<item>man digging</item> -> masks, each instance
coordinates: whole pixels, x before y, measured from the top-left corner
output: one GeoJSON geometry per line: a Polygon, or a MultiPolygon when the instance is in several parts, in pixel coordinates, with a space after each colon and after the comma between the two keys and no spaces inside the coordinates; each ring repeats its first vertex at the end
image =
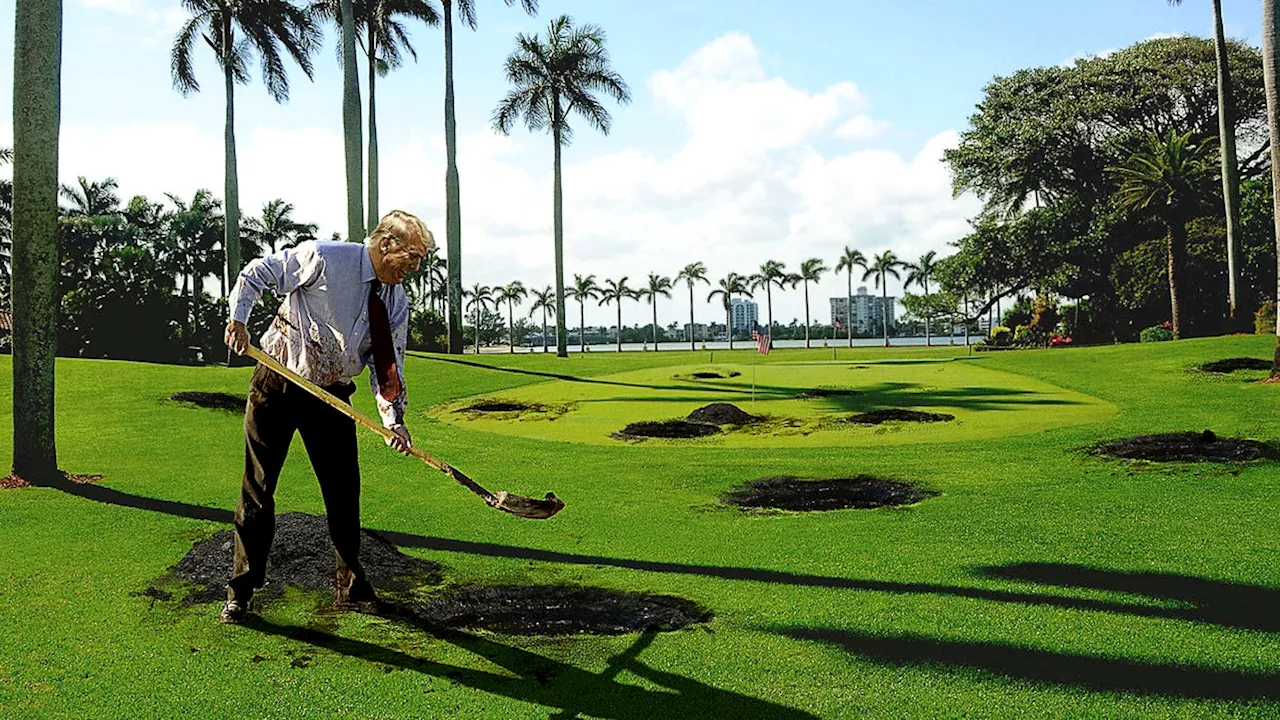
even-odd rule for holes
{"type": "MultiPolygon", "coordinates": [[[[363,244],[314,240],[249,262],[240,274],[229,296],[230,317],[224,340],[235,353],[243,355],[250,341],[244,324],[265,288],[285,298],[267,331],[261,337],[261,349],[290,369],[347,402],[356,389],[352,379],[369,366],[371,387],[384,425],[395,433],[386,443],[409,456],[411,437],[404,425],[406,398],[403,370],[409,308],[402,282],[436,246],[431,232],[412,214],[397,210],[385,215],[363,244]]],[[[274,490],[295,431],[300,434],[320,486],[336,557],[334,607],[376,611],[379,600],[359,560],[360,526],[359,503],[360,480],[355,425],[352,419],[260,363],[252,375],[244,419],[245,469],[234,524],[234,561],[227,602],[219,617],[223,623],[242,623],[248,618],[253,591],[264,586],[267,560],[275,531],[274,490]]]]}

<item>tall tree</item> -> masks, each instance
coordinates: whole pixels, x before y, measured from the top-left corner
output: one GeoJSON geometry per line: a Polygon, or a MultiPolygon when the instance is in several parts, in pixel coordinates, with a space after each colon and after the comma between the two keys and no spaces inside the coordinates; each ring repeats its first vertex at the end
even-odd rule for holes
{"type": "Polygon", "coordinates": [[[611,126],[610,114],[595,96],[600,92],[623,104],[630,101],[630,91],[622,77],[612,69],[605,45],[605,33],[600,27],[590,24],[574,27],[570,16],[563,15],[551,21],[546,38],[521,34],[516,37],[517,48],[506,60],[506,75],[513,88],[498,105],[493,114],[493,125],[500,133],[508,134],[517,120],[522,117],[530,131],[550,130],[554,144],[553,196],[555,269],[557,293],[557,347],[559,357],[567,357],[563,316],[563,213],[561,159],[562,147],[570,143],[574,134],[568,120],[575,110],[593,127],[607,136],[611,126]]]}
{"type": "Polygon", "coordinates": [[[303,242],[316,239],[317,224],[311,223],[296,222],[293,217],[294,206],[281,199],[275,199],[263,205],[261,217],[249,217],[244,221],[243,238],[246,249],[252,248],[259,256],[294,247],[303,242]]]}
{"type": "Polygon", "coordinates": [[[1181,338],[1184,331],[1178,294],[1178,281],[1184,278],[1186,256],[1187,224],[1192,218],[1206,180],[1212,176],[1210,154],[1217,149],[1211,138],[1197,144],[1191,140],[1191,132],[1180,135],[1171,131],[1166,137],[1149,134],[1145,147],[1132,155],[1125,164],[1110,168],[1121,182],[1118,196],[1121,206],[1132,211],[1153,213],[1166,227],[1167,273],[1169,287],[1172,331],[1175,339],[1181,338]]]}
{"type": "Polygon", "coordinates": [[[514,335],[513,307],[528,297],[528,291],[520,281],[514,281],[504,286],[496,288],[494,297],[496,304],[505,303],[508,308],[509,332],[508,336],[509,344],[509,353],[514,353],[514,347],[516,343],[514,335]]]}
{"type": "MultiPolygon", "coordinates": [[[[1280,45],[1276,44],[1280,36],[1280,0],[1263,0],[1262,37],[1262,49],[1265,91],[1267,103],[1267,121],[1270,146],[1272,188],[1280,188],[1280,85],[1280,45]]],[[[1274,227],[1277,251],[1280,253],[1280,192],[1272,191],[1274,227]]],[[[1277,343],[1270,380],[1280,382],[1280,313],[1277,313],[1277,343]]],[[[1280,255],[1278,253],[1277,293],[1276,298],[1280,302],[1280,255]]]]}
{"type": "Polygon", "coordinates": [[[617,307],[617,334],[616,338],[617,352],[621,352],[622,323],[621,310],[622,300],[629,298],[634,299],[638,297],[637,292],[626,285],[627,276],[623,276],[620,280],[606,279],[604,288],[600,289],[600,305],[606,305],[613,302],[617,307]]]}
{"type": "Polygon", "coordinates": [[[482,319],[485,312],[495,305],[495,299],[493,293],[493,288],[480,284],[475,284],[471,290],[464,290],[463,295],[470,298],[467,307],[475,309],[475,323],[474,327],[476,344],[475,350],[476,354],[480,354],[481,330],[482,319]]]}
{"type": "Polygon", "coordinates": [[[865,256],[861,251],[845,246],[844,250],[835,267],[835,272],[845,271],[847,276],[846,317],[845,324],[849,347],[853,347],[851,317],[852,319],[852,271],[855,266],[861,267],[866,271],[867,263],[865,256]]]}
{"type": "Polygon", "coordinates": [[[882,325],[884,336],[884,346],[889,347],[888,327],[887,275],[892,275],[896,279],[900,278],[897,270],[902,264],[891,250],[885,250],[884,252],[873,256],[873,261],[864,273],[863,282],[869,277],[874,276],[876,286],[882,289],[882,325]]]}
{"type": "Polygon", "coordinates": [[[547,313],[555,313],[556,301],[554,288],[548,286],[542,290],[533,290],[532,294],[534,301],[531,306],[530,315],[541,310],[542,316],[542,334],[544,353],[548,352],[547,313]]]}
{"type": "Polygon", "coordinates": [[[440,315],[444,317],[446,312],[447,276],[448,272],[447,267],[448,263],[446,259],[440,256],[437,250],[432,250],[428,255],[424,270],[428,276],[433,303],[438,302],[440,315]]]}
{"type": "Polygon", "coordinates": [[[821,275],[829,270],[820,258],[812,258],[802,262],[799,276],[804,285],[805,307],[806,320],[805,325],[805,336],[806,348],[810,348],[810,308],[808,286],[809,282],[818,283],[821,275]]]}
{"type": "Polygon", "coordinates": [[[768,334],[771,342],[774,324],[772,312],[772,288],[776,286],[781,290],[789,285],[793,288],[801,281],[801,277],[796,274],[786,272],[784,263],[778,261],[770,260],[762,264],[758,273],[752,275],[746,279],[752,289],[766,288],[767,297],[767,310],[769,326],[768,334]]]}
{"type": "MultiPolygon", "coordinates": [[[[460,297],[462,284],[461,275],[461,231],[459,175],[457,167],[455,100],[453,77],[453,10],[455,1],[460,19],[474,31],[477,26],[474,0],[441,0],[444,34],[445,75],[444,112],[446,155],[446,253],[451,260],[449,268],[448,298],[460,297]]],[[[450,348],[461,347],[461,305],[451,299],[448,316],[450,348]]],[[[557,319],[563,316],[563,287],[560,267],[557,271],[557,319]]],[[[561,357],[567,356],[563,339],[564,334],[563,325],[558,323],[558,352],[561,357]]],[[[534,15],[537,11],[537,0],[519,0],[527,14],[534,15]]],[[[510,7],[516,0],[503,0],[510,7]]]]}
{"type": "Polygon", "coordinates": [[[76,185],[63,184],[60,188],[60,196],[72,204],[66,213],[71,216],[90,217],[112,214],[119,211],[120,200],[115,191],[118,187],[116,179],[109,177],[100,182],[90,182],[83,176],[78,176],[76,185]]]}
{"type": "Polygon", "coordinates": [[[13,106],[14,168],[13,172],[12,325],[13,350],[13,474],[32,480],[52,480],[58,472],[54,425],[54,370],[58,261],[57,240],[62,28],[62,0],[16,0],[15,10],[13,106]]]}
{"type": "Polygon", "coordinates": [[[362,134],[362,123],[355,49],[356,31],[353,0],[339,0],[341,24],[340,32],[343,74],[343,99],[342,106],[348,226],[347,242],[356,242],[365,237],[363,212],[362,157],[361,150],[362,134]]]}
{"type": "MultiPolygon", "coordinates": [[[[599,298],[600,288],[596,283],[594,273],[584,277],[575,273],[573,287],[570,291],[574,299],[580,303],[580,352],[585,352],[585,300],[599,298]]],[[[557,313],[563,313],[563,293],[557,291],[557,313]]],[[[558,329],[558,336],[563,338],[563,332],[558,329]]]]}
{"type": "Polygon", "coordinates": [[[311,80],[313,74],[310,56],[319,41],[320,33],[307,12],[285,0],[183,0],[183,5],[192,15],[180,29],[171,51],[171,67],[174,86],[185,96],[200,89],[194,70],[193,47],[198,36],[213,50],[216,62],[223,71],[226,104],[225,127],[225,221],[223,246],[225,257],[223,288],[230,288],[241,268],[239,196],[234,124],[234,84],[249,82],[248,65],[254,52],[260,57],[264,82],[271,97],[281,103],[289,98],[289,81],[280,53],[281,46],[311,80]]]}
{"type": "Polygon", "coordinates": [[[707,271],[703,263],[699,261],[686,265],[677,275],[675,279],[676,283],[683,281],[687,284],[690,298],[689,333],[690,349],[695,351],[694,322],[694,284],[700,282],[710,285],[710,281],[706,276],[707,271]]]}
{"type": "Polygon", "coordinates": [[[653,317],[653,339],[655,352],[659,351],[659,328],[657,320],[656,299],[660,295],[671,299],[672,282],[669,278],[650,272],[648,278],[648,285],[638,291],[638,297],[644,297],[652,305],[653,317]]]}
{"type": "MultiPolygon", "coordinates": [[[[913,284],[922,287],[924,295],[929,295],[929,281],[937,266],[936,251],[931,250],[922,255],[917,263],[905,263],[902,267],[909,272],[905,282],[904,288],[913,284]]],[[[926,346],[930,345],[930,315],[925,315],[926,346]]]]}
{"type": "Polygon", "coordinates": [[[731,272],[719,281],[718,287],[710,292],[707,298],[708,303],[713,301],[715,297],[720,297],[726,314],[726,326],[729,349],[733,350],[732,305],[733,296],[742,295],[749,297],[753,297],[750,291],[750,277],[731,272]]]}

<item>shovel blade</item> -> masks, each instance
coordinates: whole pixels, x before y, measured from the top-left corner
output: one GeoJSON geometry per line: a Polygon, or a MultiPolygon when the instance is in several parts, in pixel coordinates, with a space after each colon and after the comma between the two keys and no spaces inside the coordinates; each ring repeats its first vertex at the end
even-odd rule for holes
{"type": "Polygon", "coordinates": [[[522,496],[502,491],[493,494],[493,500],[489,503],[494,507],[522,518],[531,519],[543,519],[551,517],[564,508],[564,502],[548,491],[545,498],[541,500],[522,496]]]}

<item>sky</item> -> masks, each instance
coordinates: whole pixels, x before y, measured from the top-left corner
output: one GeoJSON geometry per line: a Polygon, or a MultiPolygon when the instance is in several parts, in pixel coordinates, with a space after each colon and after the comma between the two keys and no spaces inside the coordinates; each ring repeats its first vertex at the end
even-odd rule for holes
{"type": "MultiPolygon", "coordinates": [[[[1209,0],[1078,0],[1074,3],[980,0],[882,2],[874,0],[704,0],[541,0],[536,17],[496,0],[477,0],[478,31],[455,26],[455,81],[462,216],[463,285],[521,283],[538,289],[554,283],[551,135],[518,126],[506,137],[491,129],[491,113],[508,89],[502,66],[520,33],[545,35],[548,22],[561,14],[603,28],[613,67],[631,87],[630,104],[605,103],[613,122],[607,136],[572,118],[576,136],[564,152],[565,285],[578,273],[644,285],[650,272],[671,278],[690,262],[703,261],[713,284],[731,272],[749,275],[770,259],[795,272],[806,258],[820,257],[830,269],[847,245],[870,256],[888,250],[911,262],[930,250],[949,256],[981,205],[972,195],[954,196],[942,152],[956,144],[988,81],[1024,68],[1062,64],[1164,35],[1213,36],[1209,0]]],[[[115,178],[123,201],[139,193],[161,202],[169,192],[188,199],[201,187],[223,197],[225,92],[207,46],[197,47],[199,92],[184,97],[174,89],[169,67],[173,39],[188,15],[175,0],[64,0],[60,180],[115,178]]],[[[317,223],[322,238],[346,228],[340,73],[334,51],[336,31],[326,27],[323,48],[313,57],[314,79],[289,62],[290,99],[278,105],[267,94],[255,59],[250,84],[235,87],[235,118],[241,212],[256,214],[275,197],[295,205],[295,219],[317,223]]],[[[445,248],[442,31],[419,24],[410,28],[418,59],[378,80],[376,90],[380,167],[380,212],[398,208],[420,216],[445,248]]],[[[1259,47],[1261,10],[1257,1],[1226,0],[1223,11],[1227,36],[1259,47]]],[[[0,53],[0,146],[12,145],[12,52],[0,53]]],[[[813,318],[828,319],[828,298],[845,293],[847,277],[829,272],[809,292],[813,318]]],[[[804,319],[804,294],[800,288],[773,293],[774,320],[804,319]]],[[[659,297],[659,323],[688,322],[688,289],[681,285],[670,300],[659,297]]],[[[712,286],[697,286],[694,309],[698,323],[724,319],[721,308],[705,301],[712,286]]],[[[13,0],[0,0],[0,47],[13,48],[13,0]]],[[[623,304],[624,325],[648,324],[652,310],[642,301],[623,304]]],[[[615,325],[615,308],[587,304],[587,325],[615,325]]],[[[879,291],[858,269],[852,282],[879,291]]],[[[888,293],[901,296],[902,282],[889,277],[888,293]]],[[[569,299],[569,325],[576,325],[578,307],[569,299]]]]}

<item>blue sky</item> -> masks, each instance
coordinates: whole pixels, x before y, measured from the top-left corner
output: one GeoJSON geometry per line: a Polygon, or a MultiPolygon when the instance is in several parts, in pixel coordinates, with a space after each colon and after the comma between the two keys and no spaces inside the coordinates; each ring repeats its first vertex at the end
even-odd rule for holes
{"type": "MultiPolygon", "coordinates": [[[[753,271],[767,259],[783,260],[791,269],[815,255],[831,265],[846,244],[870,254],[888,249],[911,261],[929,249],[946,256],[978,207],[974,198],[952,198],[941,150],[952,145],[992,77],[1022,68],[1062,63],[1085,53],[1103,53],[1161,34],[1211,35],[1212,13],[1209,0],[1187,0],[1176,8],[1161,0],[1085,0],[1069,3],[1018,0],[765,2],[757,0],[543,0],[536,18],[496,0],[478,0],[479,30],[457,32],[455,63],[464,223],[462,268],[466,285],[516,281],[539,287],[552,283],[551,138],[518,128],[506,139],[489,130],[490,113],[507,89],[501,68],[518,32],[539,33],[559,13],[604,27],[615,68],[632,86],[632,104],[612,107],[614,131],[606,138],[578,122],[576,141],[565,151],[566,271],[641,283],[649,271],[671,276],[690,261],[705,261],[712,278],[753,271]]],[[[184,13],[179,3],[156,0],[64,0],[62,179],[116,177],[122,196],[190,195],[203,186],[222,196],[223,93],[220,77],[205,48],[198,49],[200,93],[184,98],[172,88],[168,54],[184,13]]],[[[242,210],[254,213],[276,196],[294,204],[299,219],[319,223],[323,235],[344,228],[340,76],[330,29],[315,61],[314,83],[291,65],[292,93],[287,105],[272,102],[258,79],[235,91],[242,210]]],[[[378,81],[382,211],[399,207],[419,214],[444,242],[441,32],[420,26],[413,29],[419,60],[378,81]]],[[[1226,34],[1259,46],[1260,4],[1226,0],[1226,34]]],[[[775,319],[803,318],[803,295],[799,290],[774,295],[775,319]]],[[[843,292],[845,280],[828,276],[811,294],[815,317],[826,317],[826,297],[843,292]]],[[[660,323],[687,319],[687,294],[659,305],[660,323]]],[[[0,45],[12,47],[13,1],[0,0],[0,45]]],[[[11,103],[12,52],[0,56],[0,97],[11,103]]],[[[588,324],[613,324],[613,309],[587,307],[588,324]]],[[[646,323],[648,306],[626,305],[624,323],[646,323]]],[[[698,321],[722,317],[698,289],[698,321]]],[[[10,145],[12,112],[0,113],[0,144],[10,145]]],[[[889,293],[900,294],[901,283],[890,278],[889,293]]]]}

